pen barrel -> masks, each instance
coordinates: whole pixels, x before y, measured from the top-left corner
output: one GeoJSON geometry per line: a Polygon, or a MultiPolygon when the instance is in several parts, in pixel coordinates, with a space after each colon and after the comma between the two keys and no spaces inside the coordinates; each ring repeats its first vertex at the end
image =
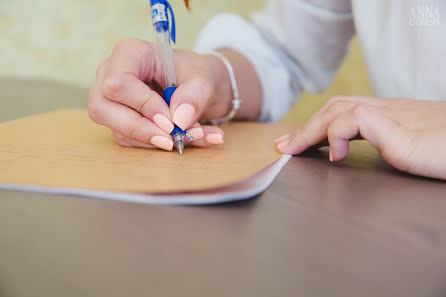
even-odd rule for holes
{"type": "Polygon", "coordinates": [[[167,10],[170,6],[167,1],[161,0],[151,0],[152,21],[157,41],[157,51],[156,56],[159,63],[162,67],[164,82],[164,87],[175,86],[176,82],[173,54],[171,43],[171,39],[175,39],[173,12],[171,10],[172,32],[169,27],[169,19],[167,10]]]}
{"type": "MultiPolygon", "coordinates": [[[[156,36],[157,42],[156,54],[157,64],[161,66],[161,71],[163,72],[164,84],[165,87],[163,97],[167,105],[170,106],[171,98],[177,87],[173,54],[171,43],[171,38],[175,43],[175,23],[172,8],[167,0],[150,0],[152,14],[151,12],[152,21],[156,36]],[[168,8],[171,14],[171,28],[169,28],[168,8]]],[[[183,151],[186,137],[186,131],[175,125],[171,135],[177,149],[181,156],[183,151]]]]}
{"type": "Polygon", "coordinates": [[[164,81],[164,85],[166,88],[172,86],[177,86],[176,79],[174,63],[173,52],[170,42],[170,37],[169,32],[156,32],[157,44],[157,52],[158,52],[156,56],[160,65],[162,69],[164,81]]]}

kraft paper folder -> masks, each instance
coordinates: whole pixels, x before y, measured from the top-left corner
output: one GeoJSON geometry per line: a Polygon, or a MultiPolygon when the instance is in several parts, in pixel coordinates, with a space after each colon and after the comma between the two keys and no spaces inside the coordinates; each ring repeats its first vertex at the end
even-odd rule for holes
{"type": "Polygon", "coordinates": [[[89,119],[86,111],[78,110],[60,110],[36,115],[0,124],[0,188],[5,189],[76,195],[144,203],[175,204],[198,204],[217,203],[250,198],[264,191],[271,183],[291,156],[280,155],[275,149],[273,141],[278,136],[291,130],[291,126],[287,124],[233,123],[223,128],[225,132],[225,144],[206,148],[187,148],[181,157],[176,151],[170,152],[154,149],[123,147],[116,143],[109,129],[95,124],[89,119]]]}

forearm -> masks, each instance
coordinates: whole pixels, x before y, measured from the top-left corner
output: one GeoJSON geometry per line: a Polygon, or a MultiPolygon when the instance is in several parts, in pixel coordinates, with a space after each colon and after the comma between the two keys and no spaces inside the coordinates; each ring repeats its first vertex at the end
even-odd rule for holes
{"type": "MultiPolygon", "coordinates": [[[[222,49],[217,51],[225,56],[233,68],[240,98],[242,102],[240,108],[236,114],[234,119],[239,120],[258,121],[260,116],[262,103],[262,87],[258,76],[253,66],[247,58],[241,54],[233,50],[227,49],[222,49]]],[[[214,87],[214,94],[204,114],[205,119],[213,119],[225,116],[229,113],[232,107],[231,104],[233,97],[233,92],[228,71],[223,63],[218,57],[211,55],[207,55],[208,60],[212,68],[214,87]]]]}

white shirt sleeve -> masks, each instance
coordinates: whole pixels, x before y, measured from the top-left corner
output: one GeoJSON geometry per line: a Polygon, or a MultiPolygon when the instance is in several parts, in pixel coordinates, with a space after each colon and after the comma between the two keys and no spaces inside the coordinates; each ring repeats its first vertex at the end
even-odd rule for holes
{"type": "Polygon", "coordinates": [[[348,48],[349,42],[354,33],[354,27],[351,9],[350,0],[271,0],[263,11],[253,14],[253,23],[249,23],[239,16],[230,14],[220,14],[211,19],[199,34],[196,45],[196,52],[203,52],[223,48],[229,48],[241,53],[251,62],[257,73],[262,86],[262,102],[261,121],[278,121],[292,107],[302,90],[313,92],[320,92],[327,87],[339,67],[348,48]]]}

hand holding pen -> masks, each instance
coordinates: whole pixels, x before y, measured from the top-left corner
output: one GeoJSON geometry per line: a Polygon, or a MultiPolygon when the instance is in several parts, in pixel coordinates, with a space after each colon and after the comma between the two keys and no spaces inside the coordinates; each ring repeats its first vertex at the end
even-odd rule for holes
{"type": "Polygon", "coordinates": [[[157,57],[157,44],[132,39],[119,42],[115,47],[111,56],[99,65],[95,82],[90,92],[89,105],[89,116],[97,123],[111,128],[119,144],[126,146],[134,146],[151,148],[156,147],[166,150],[173,150],[174,144],[170,135],[174,128],[174,124],[192,136],[192,141],[186,139],[186,145],[201,147],[223,143],[224,133],[219,127],[198,124],[198,119],[209,119],[225,115],[228,111],[230,102],[229,93],[226,89],[230,88],[229,82],[223,84],[220,78],[226,75],[226,70],[215,57],[200,55],[190,51],[177,50],[173,52],[175,64],[175,76],[178,86],[171,98],[170,106],[164,101],[162,96],[165,85],[165,79],[163,71],[157,57]]]}
{"type": "MultiPolygon", "coordinates": [[[[171,44],[171,40],[174,44],[176,34],[174,16],[172,8],[167,0],[151,0],[151,16],[158,44],[158,52],[157,50],[158,64],[161,66],[164,77],[164,84],[163,99],[170,107],[171,98],[177,87],[175,68],[171,44]]],[[[170,134],[180,155],[183,155],[184,145],[187,136],[190,140],[194,138],[188,134],[185,129],[175,125],[170,134]]],[[[195,111],[193,106],[183,105],[180,107],[183,108],[185,113],[193,114],[195,111]]]]}

